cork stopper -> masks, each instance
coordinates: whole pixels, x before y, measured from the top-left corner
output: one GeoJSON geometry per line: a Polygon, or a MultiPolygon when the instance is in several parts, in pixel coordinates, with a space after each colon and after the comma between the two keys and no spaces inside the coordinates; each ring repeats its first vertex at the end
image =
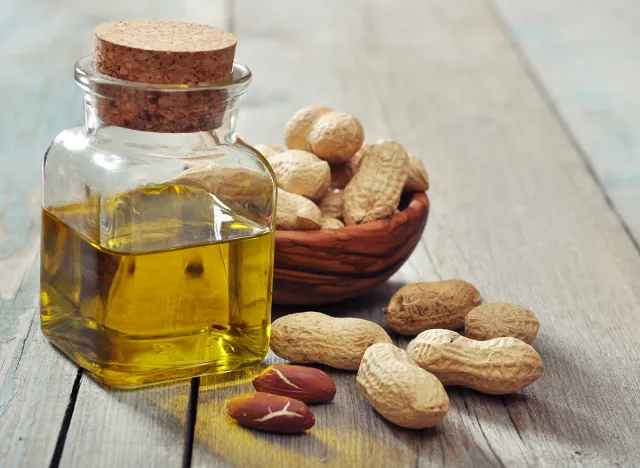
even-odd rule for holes
{"type": "Polygon", "coordinates": [[[233,76],[234,57],[237,40],[233,34],[209,26],[171,21],[146,21],[133,20],[105,23],[97,26],[94,32],[94,51],[93,66],[97,72],[123,81],[98,83],[94,86],[95,106],[98,117],[107,124],[136,130],[169,133],[180,133],[212,130],[220,126],[233,93],[224,83],[215,83],[233,76]]]}
{"type": "Polygon", "coordinates": [[[117,78],[130,81],[159,84],[193,84],[219,81],[229,76],[232,71],[237,40],[233,34],[210,26],[172,21],[131,20],[99,24],[94,30],[94,67],[101,73],[117,78]]]}

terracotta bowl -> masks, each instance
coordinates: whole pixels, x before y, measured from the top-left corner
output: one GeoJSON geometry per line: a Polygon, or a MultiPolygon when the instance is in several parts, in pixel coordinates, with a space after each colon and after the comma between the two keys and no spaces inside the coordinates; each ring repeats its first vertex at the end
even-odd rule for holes
{"type": "Polygon", "coordinates": [[[424,192],[405,194],[400,205],[401,210],[390,218],[369,223],[332,230],[306,231],[276,231],[274,286],[274,303],[281,305],[319,305],[337,302],[363,294],[386,280],[402,266],[419,242],[427,220],[429,209],[429,200],[424,192]]]}

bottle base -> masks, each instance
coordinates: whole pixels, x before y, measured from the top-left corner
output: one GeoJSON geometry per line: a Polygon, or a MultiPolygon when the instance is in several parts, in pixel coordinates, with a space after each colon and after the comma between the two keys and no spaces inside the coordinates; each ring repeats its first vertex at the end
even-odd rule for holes
{"type": "MultiPolygon", "coordinates": [[[[42,331],[54,347],[70,360],[82,368],[92,379],[105,386],[118,389],[131,389],[177,381],[205,375],[225,373],[259,365],[267,355],[268,349],[249,353],[245,348],[242,353],[232,354],[216,352],[212,354],[219,359],[171,363],[165,360],[162,364],[155,360],[149,360],[149,354],[140,350],[167,351],[176,348],[175,336],[171,341],[171,348],[157,339],[138,341],[135,345],[138,352],[128,356],[128,360],[99,359],[94,350],[88,352],[76,335],[74,341],[58,333],[53,333],[43,326],[42,331]]],[[[204,341],[211,343],[211,336],[187,336],[180,347],[197,348],[204,341]]],[[[95,341],[91,344],[95,347],[95,341]]]]}
{"type": "Polygon", "coordinates": [[[177,367],[171,370],[150,372],[146,374],[133,374],[121,371],[105,370],[95,373],[92,369],[77,361],[74,361],[84,369],[89,377],[101,385],[112,389],[123,390],[131,390],[148,387],[177,382],[190,379],[194,377],[201,377],[209,375],[215,375],[236,372],[245,368],[258,366],[262,363],[264,359],[257,359],[253,361],[244,362],[232,368],[225,364],[222,371],[220,365],[216,363],[208,363],[193,367],[177,367]]]}

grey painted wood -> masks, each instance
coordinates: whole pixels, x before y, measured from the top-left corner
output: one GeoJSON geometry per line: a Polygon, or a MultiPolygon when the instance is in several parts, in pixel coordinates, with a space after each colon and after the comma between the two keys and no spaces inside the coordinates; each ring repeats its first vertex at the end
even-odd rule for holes
{"type": "MultiPolygon", "coordinates": [[[[241,41],[237,57],[251,66],[256,81],[242,108],[239,132],[250,142],[281,141],[282,124],[295,109],[315,101],[353,112],[363,120],[369,140],[391,136],[422,156],[430,173],[432,210],[425,238],[408,263],[386,284],[365,297],[323,310],[338,315],[362,316],[383,323],[381,308],[396,289],[408,282],[457,277],[475,282],[487,300],[511,300],[532,307],[543,324],[536,346],[547,363],[543,380],[514,396],[490,397],[457,388],[450,391],[452,410],[437,429],[416,432],[396,428],[382,420],[359,394],[352,373],[332,372],[340,392],[333,404],[314,407],[318,422],[309,434],[294,438],[249,432],[229,422],[224,412],[226,399],[249,390],[255,370],[201,379],[193,466],[586,466],[635,466],[640,458],[639,357],[637,338],[640,328],[640,258],[570,140],[501,29],[493,12],[480,0],[457,2],[420,1],[314,2],[239,0],[228,13],[225,2],[110,2],[109,7],[92,0],[66,7],[37,0],[11,1],[0,12],[5,29],[0,47],[9,64],[0,75],[2,145],[0,149],[0,446],[0,466],[44,466],[50,461],[76,376],[76,368],[54,352],[39,332],[37,314],[38,188],[42,154],[55,133],[81,121],[81,97],[72,80],[72,61],[89,50],[92,25],[112,18],[159,17],[232,24],[241,41]],[[33,73],[42,66],[47,74],[33,73]]],[[[189,387],[186,383],[130,392],[107,391],[82,377],[60,466],[180,466],[189,387]]]]}
{"type": "MultiPolygon", "coordinates": [[[[47,465],[52,458],[78,369],[55,351],[40,332],[38,312],[38,260],[40,228],[40,169],[45,149],[59,131],[82,122],[82,94],[73,79],[73,62],[92,50],[92,28],[99,22],[127,18],[165,18],[207,22],[223,26],[226,18],[224,1],[146,2],[111,2],[108,6],[98,1],[52,3],[35,0],[9,1],[0,11],[0,21],[4,26],[0,49],[6,61],[0,79],[1,127],[0,167],[0,466],[38,467],[47,465]]],[[[84,375],[81,382],[60,466],[179,466],[182,458],[189,382],[138,392],[113,392],[102,389],[84,375]]]]}
{"type": "Polygon", "coordinates": [[[104,389],[84,374],[60,465],[78,467],[88,466],[95,467],[138,467],[147,466],[160,467],[181,466],[184,448],[185,427],[190,386],[188,381],[137,390],[121,391],[104,389]]]}
{"type": "Polygon", "coordinates": [[[640,245],[640,129],[637,123],[640,119],[640,52],[637,45],[640,41],[640,3],[629,0],[615,0],[604,2],[597,0],[536,1],[516,0],[491,0],[496,12],[532,69],[532,73],[544,88],[559,112],[616,209],[640,245]]]}
{"type": "MultiPolygon", "coordinates": [[[[38,271],[35,267],[35,255],[17,253],[6,258],[6,262],[13,259],[16,270],[6,270],[0,265],[0,283],[4,285],[4,295],[0,305],[0,466],[16,466],[35,467],[48,462],[53,452],[77,371],[75,367],[52,349],[40,331],[38,309],[38,271]],[[9,290],[5,287],[16,280],[11,275],[22,268],[26,273],[21,275],[14,291],[9,290]],[[29,265],[19,264],[14,261],[20,256],[29,265]]],[[[34,225],[39,228],[35,218],[34,225]]]]}
{"type": "MultiPolygon", "coordinates": [[[[0,51],[4,64],[0,79],[0,224],[0,466],[15,467],[38,467],[48,463],[53,453],[74,381],[78,370],[52,349],[40,332],[38,310],[39,301],[38,260],[40,230],[40,169],[44,153],[50,141],[60,129],[78,121],[81,116],[80,96],[73,88],[62,84],[62,73],[67,83],[71,75],[73,61],[62,56],[57,60],[44,60],[53,48],[62,46],[66,34],[61,17],[53,14],[59,7],[9,0],[0,8],[0,22],[3,26],[0,51]],[[38,30],[42,36],[28,32],[38,30]]],[[[70,57],[78,53],[71,44],[66,51],[70,57]]]]}
{"type": "Polygon", "coordinates": [[[491,13],[481,1],[449,2],[387,2],[381,1],[355,2],[235,2],[235,27],[241,41],[238,56],[252,67],[257,81],[241,113],[240,134],[251,142],[281,141],[282,124],[295,109],[315,101],[353,112],[363,119],[368,138],[393,137],[424,158],[433,183],[433,208],[422,248],[390,282],[369,296],[333,309],[334,314],[355,314],[380,320],[380,310],[392,291],[406,282],[452,277],[465,278],[477,284],[488,301],[509,300],[529,305],[539,316],[543,326],[536,345],[547,365],[543,380],[514,396],[490,397],[459,389],[451,390],[452,409],[439,429],[420,432],[402,431],[382,422],[355,391],[353,376],[334,372],[340,392],[334,404],[318,408],[318,423],[309,436],[290,438],[267,436],[227,425],[223,400],[251,389],[248,381],[235,388],[214,383],[201,389],[194,459],[196,466],[297,466],[304,455],[305,465],[344,466],[351,453],[361,454],[356,463],[366,466],[581,466],[634,465],[640,456],[637,443],[640,415],[635,402],[640,395],[636,342],[639,329],[640,257],[571,142],[491,13]],[[373,450],[362,434],[375,434],[377,450],[373,450]],[[339,446],[333,434],[341,433],[339,446]]]}

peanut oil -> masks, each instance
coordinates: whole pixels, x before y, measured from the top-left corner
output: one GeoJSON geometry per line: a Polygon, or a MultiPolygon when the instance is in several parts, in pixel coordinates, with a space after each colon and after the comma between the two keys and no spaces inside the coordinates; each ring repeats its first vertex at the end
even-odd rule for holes
{"type": "Polygon", "coordinates": [[[110,386],[131,387],[204,374],[231,370],[262,361],[268,350],[270,322],[274,232],[263,221],[252,218],[250,211],[232,210],[209,193],[187,186],[148,186],[110,199],[96,198],[86,202],[44,208],[41,271],[41,321],[43,331],[56,346],[100,381],[110,386]]]}

